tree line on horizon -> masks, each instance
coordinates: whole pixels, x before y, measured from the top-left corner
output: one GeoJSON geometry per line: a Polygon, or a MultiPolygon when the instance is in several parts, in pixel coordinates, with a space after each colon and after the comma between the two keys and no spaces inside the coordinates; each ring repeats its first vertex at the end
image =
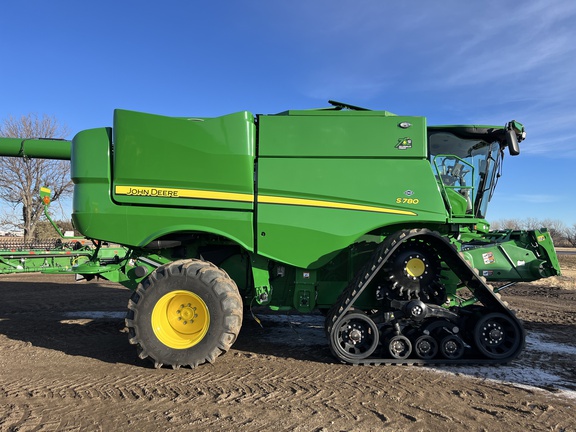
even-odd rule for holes
{"type": "Polygon", "coordinates": [[[510,229],[515,230],[538,230],[545,228],[549,231],[556,247],[576,247],[576,222],[572,225],[567,225],[561,220],[548,218],[542,219],[533,218],[529,217],[524,219],[504,219],[491,222],[490,226],[491,230],[506,230],[510,229]]]}

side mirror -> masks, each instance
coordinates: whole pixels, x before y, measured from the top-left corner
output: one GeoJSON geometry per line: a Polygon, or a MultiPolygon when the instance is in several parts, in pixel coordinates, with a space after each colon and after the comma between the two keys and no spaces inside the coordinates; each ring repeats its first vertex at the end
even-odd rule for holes
{"type": "Polygon", "coordinates": [[[515,156],[520,154],[519,143],[521,141],[525,138],[526,134],[524,127],[522,124],[512,119],[506,126],[505,135],[506,142],[508,146],[510,155],[515,156]]]}
{"type": "Polygon", "coordinates": [[[509,149],[509,152],[511,156],[515,156],[520,154],[520,150],[518,140],[515,132],[511,129],[507,129],[505,133],[506,137],[506,141],[509,149]]]}

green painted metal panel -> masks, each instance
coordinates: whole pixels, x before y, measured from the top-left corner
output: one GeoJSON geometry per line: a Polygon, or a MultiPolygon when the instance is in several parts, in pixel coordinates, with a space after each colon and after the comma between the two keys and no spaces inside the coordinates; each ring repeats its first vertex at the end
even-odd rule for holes
{"type": "Polygon", "coordinates": [[[424,117],[404,117],[398,116],[388,117],[376,112],[324,111],[322,115],[314,115],[310,112],[298,112],[298,115],[285,115],[259,116],[259,157],[350,157],[424,158],[427,154],[426,123],[424,117]]]}
{"type": "MultiPolygon", "coordinates": [[[[115,206],[111,201],[107,203],[103,200],[95,203],[95,206],[84,211],[75,211],[72,216],[74,223],[83,234],[91,238],[96,238],[126,245],[143,247],[157,238],[174,233],[204,233],[218,235],[229,239],[239,244],[247,250],[252,251],[253,247],[252,213],[233,211],[201,209],[195,209],[191,215],[189,209],[173,209],[169,212],[156,210],[149,207],[133,207],[115,206]]],[[[89,188],[77,185],[80,194],[89,190],[93,193],[100,193],[97,188],[89,188]]]]}
{"type": "Polygon", "coordinates": [[[507,230],[505,231],[489,232],[484,236],[464,246],[465,254],[467,258],[488,280],[529,281],[560,274],[561,271],[550,235],[547,231],[539,231],[507,230]],[[484,245],[480,244],[483,239],[487,243],[484,245]]]}
{"type": "Polygon", "coordinates": [[[447,215],[430,163],[426,160],[358,158],[354,159],[304,158],[260,158],[258,165],[258,253],[273,259],[303,268],[317,268],[329,261],[334,254],[353,243],[365,234],[378,228],[396,224],[408,226],[426,223],[445,223],[447,215]]]}
{"type": "Polygon", "coordinates": [[[87,237],[114,242],[129,246],[143,246],[161,236],[176,232],[203,232],[227,237],[249,250],[253,249],[253,216],[251,212],[224,210],[154,207],[122,204],[113,200],[111,189],[112,166],[110,160],[110,144],[111,130],[106,128],[83,131],[75,136],[73,141],[71,175],[75,184],[72,217],[76,228],[87,237]]]}
{"type": "Polygon", "coordinates": [[[253,115],[246,111],[215,118],[182,118],[162,116],[116,109],[114,118],[113,141],[114,150],[113,191],[115,200],[122,203],[131,203],[164,207],[177,206],[237,209],[251,210],[253,206],[254,183],[253,172],[255,141],[255,128],[253,115]]]}

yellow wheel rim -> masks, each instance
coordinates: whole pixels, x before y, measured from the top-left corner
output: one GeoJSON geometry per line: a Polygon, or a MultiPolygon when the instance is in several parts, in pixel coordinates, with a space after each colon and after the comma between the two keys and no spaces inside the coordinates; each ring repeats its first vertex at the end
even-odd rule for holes
{"type": "Polygon", "coordinates": [[[422,276],[422,274],[424,274],[426,266],[423,260],[419,258],[411,258],[406,264],[406,272],[407,272],[409,276],[411,276],[415,278],[422,276]]]}
{"type": "Polygon", "coordinates": [[[153,330],[157,338],[165,345],[174,349],[184,349],[189,348],[197,344],[203,339],[207,332],[210,324],[210,315],[207,307],[204,301],[197,295],[192,292],[183,290],[177,290],[164,295],[159,300],[152,311],[151,320],[153,330]]]}

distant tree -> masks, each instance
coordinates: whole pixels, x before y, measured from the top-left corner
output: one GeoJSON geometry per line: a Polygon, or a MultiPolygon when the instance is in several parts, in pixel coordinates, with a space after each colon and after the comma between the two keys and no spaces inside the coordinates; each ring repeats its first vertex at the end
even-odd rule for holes
{"type": "Polygon", "coordinates": [[[529,230],[533,230],[542,228],[544,226],[542,221],[532,217],[529,217],[524,220],[522,225],[524,229],[529,230]]]}
{"type": "Polygon", "coordinates": [[[576,247],[576,223],[575,223],[570,227],[566,227],[565,232],[565,238],[568,244],[569,244],[573,247],[576,247]]]}
{"type": "Polygon", "coordinates": [[[498,220],[491,223],[491,229],[496,230],[505,230],[509,229],[516,230],[522,229],[522,221],[518,219],[505,219],[503,220],[498,220]]]}
{"type": "MultiPolygon", "coordinates": [[[[544,228],[548,230],[556,246],[561,246],[570,242],[569,238],[571,230],[561,220],[553,219],[549,219],[539,220],[535,218],[528,218],[524,219],[510,219],[498,220],[491,222],[491,230],[504,230],[508,229],[517,230],[538,230],[544,228]]],[[[576,223],[573,229],[574,233],[571,235],[576,236],[576,223]]]]}
{"type": "Polygon", "coordinates": [[[561,220],[553,219],[546,219],[542,221],[542,227],[547,228],[553,241],[556,246],[562,246],[565,242],[565,238],[566,226],[561,220]]]}
{"type": "MultiPolygon", "coordinates": [[[[3,215],[2,224],[24,230],[25,241],[34,238],[37,224],[43,213],[43,206],[39,196],[40,187],[44,186],[52,189],[52,202],[72,194],[72,183],[70,179],[70,161],[8,157],[0,157],[0,197],[12,209],[12,214],[3,215]],[[21,217],[16,216],[18,210],[21,210],[21,217]]],[[[35,114],[29,114],[16,118],[11,116],[0,122],[0,136],[22,138],[62,138],[68,135],[68,129],[53,117],[45,115],[41,117],[35,114]]]]}

